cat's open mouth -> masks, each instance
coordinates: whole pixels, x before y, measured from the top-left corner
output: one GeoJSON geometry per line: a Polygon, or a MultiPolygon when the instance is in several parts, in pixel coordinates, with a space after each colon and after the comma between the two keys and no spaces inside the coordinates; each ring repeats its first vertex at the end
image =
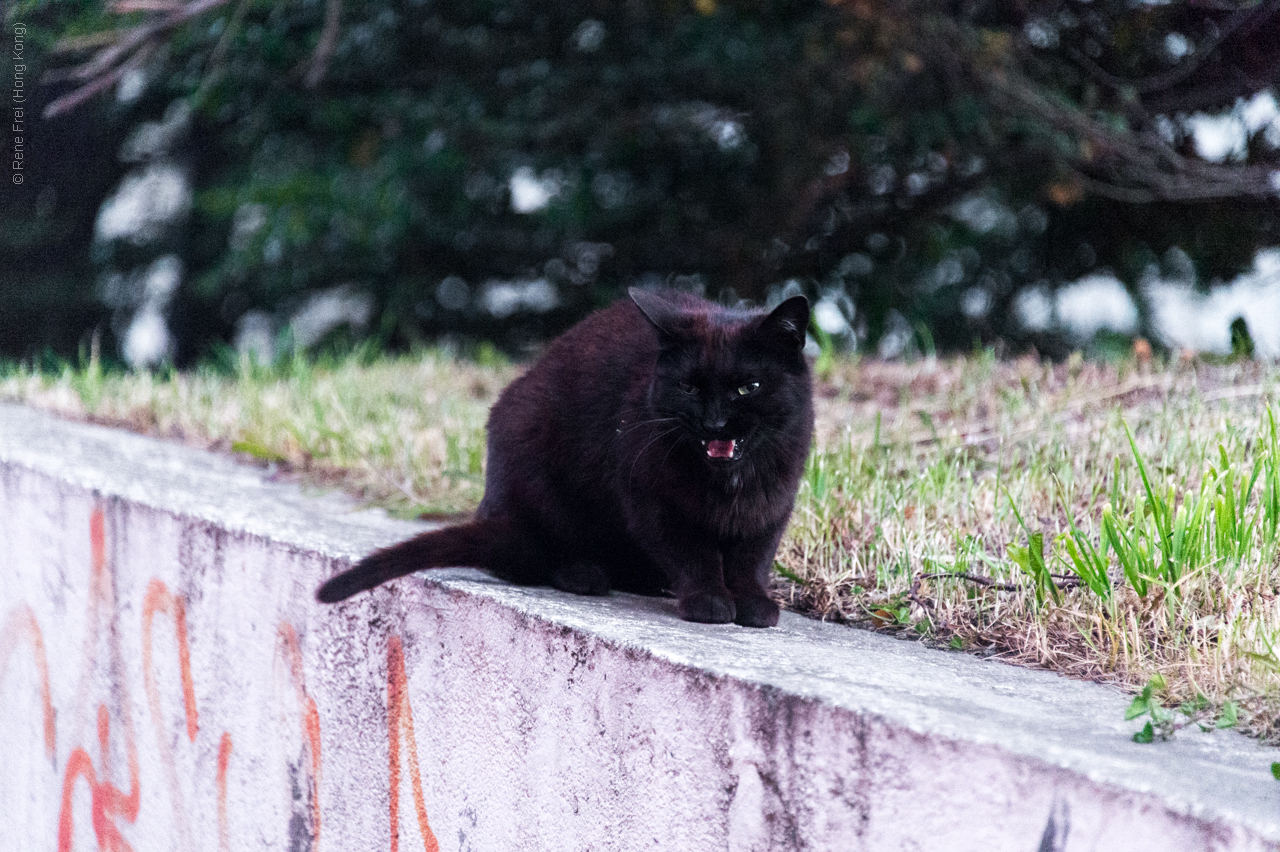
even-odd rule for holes
{"type": "Polygon", "coordinates": [[[742,443],[741,439],[729,439],[725,440],[705,440],[701,442],[704,447],[708,459],[727,460],[733,460],[739,457],[742,443]]]}

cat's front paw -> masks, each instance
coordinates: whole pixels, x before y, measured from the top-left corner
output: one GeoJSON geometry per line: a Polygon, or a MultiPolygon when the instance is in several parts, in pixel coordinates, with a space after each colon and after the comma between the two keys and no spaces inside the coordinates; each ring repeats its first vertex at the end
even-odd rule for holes
{"type": "Polygon", "coordinates": [[[751,627],[771,627],[776,625],[779,619],[780,608],[777,603],[766,597],[753,597],[736,598],[736,613],[735,622],[740,625],[751,627]]]}
{"type": "Polygon", "coordinates": [[[734,620],[736,612],[733,600],[726,594],[719,594],[700,592],[679,599],[678,605],[679,613],[684,620],[702,623],[728,623],[734,620]]]}

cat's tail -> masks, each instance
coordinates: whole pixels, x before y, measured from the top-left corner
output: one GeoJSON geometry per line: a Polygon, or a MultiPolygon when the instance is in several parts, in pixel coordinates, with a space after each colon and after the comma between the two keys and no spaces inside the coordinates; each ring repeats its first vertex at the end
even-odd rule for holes
{"type": "Polygon", "coordinates": [[[512,524],[501,518],[486,518],[423,533],[414,538],[371,553],[349,569],[333,577],[321,585],[317,592],[317,599],[324,603],[335,603],[391,580],[422,569],[458,566],[471,566],[504,573],[512,572],[521,556],[512,524]]]}

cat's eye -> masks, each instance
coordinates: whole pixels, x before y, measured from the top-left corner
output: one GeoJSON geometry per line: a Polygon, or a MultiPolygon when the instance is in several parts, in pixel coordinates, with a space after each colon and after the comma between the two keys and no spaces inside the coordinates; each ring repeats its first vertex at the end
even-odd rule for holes
{"type": "Polygon", "coordinates": [[[698,391],[697,387],[687,382],[679,382],[676,387],[683,393],[687,395],[696,395],[698,391]]]}
{"type": "Polygon", "coordinates": [[[738,395],[745,396],[753,393],[758,390],[760,386],[759,382],[750,382],[738,387],[737,390],[738,395]]]}

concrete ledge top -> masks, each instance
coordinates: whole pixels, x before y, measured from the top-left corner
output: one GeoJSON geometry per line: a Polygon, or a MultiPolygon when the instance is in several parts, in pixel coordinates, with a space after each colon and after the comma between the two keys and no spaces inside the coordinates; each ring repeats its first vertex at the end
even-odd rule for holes
{"type": "Polygon", "coordinates": [[[230,531],[242,532],[333,557],[357,558],[372,549],[415,534],[428,526],[389,518],[383,511],[361,510],[352,500],[338,493],[309,490],[287,482],[274,481],[265,468],[239,463],[231,457],[120,430],[66,420],[22,406],[0,403],[0,464],[16,464],[92,491],[213,523],[230,531]]]}
{"type": "MultiPolygon", "coordinates": [[[[970,744],[1003,750],[1030,764],[1053,767],[1121,791],[1149,795],[1174,813],[1243,825],[1260,837],[1280,842],[1280,784],[1271,778],[1270,763],[1280,760],[1280,751],[1227,730],[1204,734],[1189,728],[1167,742],[1141,746],[1131,740],[1138,723],[1123,721],[1129,697],[1111,688],[1007,665],[784,613],[779,627],[767,630],[691,624],[677,619],[672,601],[617,594],[601,599],[577,598],[550,589],[509,586],[473,569],[447,569],[420,575],[427,583],[479,598],[588,638],[719,678],[732,678],[755,687],[816,701],[959,747],[970,744]]],[[[264,471],[214,454],[98,426],[69,422],[26,408],[0,404],[0,466],[18,465],[108,496],[116,496],[342,560],[423,530],[423,525],[392,520],[377,511],[362,511],[342,495],[310,495],[294,484],[272,481],[264,471]]]]}

